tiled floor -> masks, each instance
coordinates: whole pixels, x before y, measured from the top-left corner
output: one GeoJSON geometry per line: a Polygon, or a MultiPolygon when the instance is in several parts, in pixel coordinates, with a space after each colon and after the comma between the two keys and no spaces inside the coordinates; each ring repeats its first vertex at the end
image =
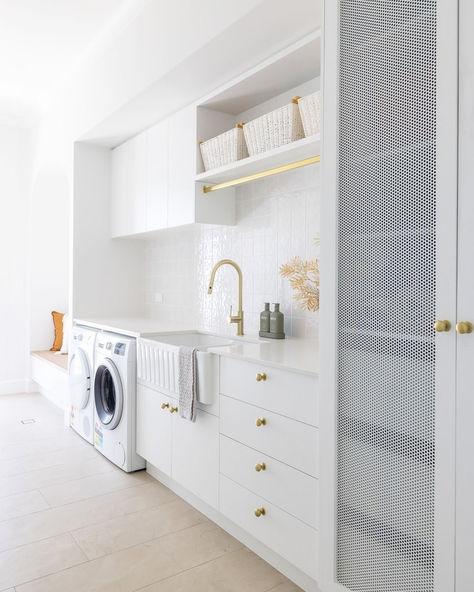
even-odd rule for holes
{"type": "Polygon", "coordinates": [[[300,589],[169,490],[143,472],[126,474],[110,463],[71,430],[63,426],[62,413],[38,394],[0,396],[0,592],[130,592],[139,590],[149,592],[295,592],[300,589]],[[21,419],[35,418],[35,423],[22,424],[21,419]]]}

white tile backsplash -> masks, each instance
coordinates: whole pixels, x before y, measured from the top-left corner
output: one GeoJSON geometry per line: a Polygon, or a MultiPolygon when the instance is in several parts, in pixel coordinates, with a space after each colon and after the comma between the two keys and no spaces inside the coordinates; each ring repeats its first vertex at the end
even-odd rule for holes
{"type": "Polygon", "coordinates": [[[319,232],[319,212],[320,190],[319,166],[312,166],[250,183],[237,189],[237,222],[235,226],[192,226],[165,232],[157,238],[148,241],[146,248],[146,312],[153,317],[184,321],[207,330],[231,335],[235,333],[235,326],[228,323],[230,304],[237,308],[237,273],[229,265],[218,269],[212,296],[207,294],[208,282],[212,268],[217,261],[224,258],[234,259],[243,271],[243,303],[246,333],[257,333],[259,328],[259,315],[265,301],[280,303],[285,316],[285,330],[288,335],[303,337],[316,337],[318,328],[318,313],[303,311],[294,299],[288,281],[279,275],[279,266],[294,257],[315,258],[318,253],[313,239],[319,232]],[[163,302],[156,302],[156,295],[163,295],[163,302]]]}

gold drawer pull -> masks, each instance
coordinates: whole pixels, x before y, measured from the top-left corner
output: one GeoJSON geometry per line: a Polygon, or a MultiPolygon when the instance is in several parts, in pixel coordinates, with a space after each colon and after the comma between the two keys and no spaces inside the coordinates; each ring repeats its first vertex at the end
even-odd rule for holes
{"type": "Polygon", "coordinates": [[[266,419],[264,418],[257,418],[256,422],[256,426],[259,427],[263,425],[264,427],[266,424],[266,419]]]}
{"type": "Polygon", "coordinates": [[[266,381],[267,377],[266,373],[262,372],[264,373],[257,373],[256,378],[256,380],[257,382],[266,381]]]}
{"type": "Polygon", "coordinates": [[[445,320],[439,320],[434,323],[434,327],[435,331],[440,332],[448,332],[451,328],[451,324],[449,321],[445,320]]]}
{"type": "Polygon", "coordinates": [[[456,325],[456,330],[458,334],[467,334],[472,333],[473,329],[473,326],[471,322],[466,321],[464,322],[458,322],[456,325]]]}
{"type": "Polygon", "coordinates": [[[172,407],[174,406],[170,407],[170,413],[173,413],[178,412],[178,407],[172,407]]]}
{"type": "Polygon", "coordinates": [[[259,516],[265,515],[265,508],[263,507],[259,508],[257,508],[254,512],[254,513],[256,517],[261,517],[259,516]]]}
{"type": "Polygon", "coordinates": [[[161,409],[163,409],[163,410],[170,407],[170,406],[169,402],[165,403],[162,403],[161,405],[161,409]]]}
{"type": "Polygon", "coordinates": [[[263,462],[262,462],[255,465],[255,471],[259,472],[261,471],[265,471],[266,469],[266,464],[263,462]]]}

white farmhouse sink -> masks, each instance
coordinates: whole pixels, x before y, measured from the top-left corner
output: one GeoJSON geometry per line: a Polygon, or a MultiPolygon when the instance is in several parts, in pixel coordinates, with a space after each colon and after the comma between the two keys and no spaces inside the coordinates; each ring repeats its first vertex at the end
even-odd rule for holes
{"type": "Polygon", "coordinates": [[[146,338],[170,345],[194,347],[201,351],[205,351],[208,348],[213,347],[228,346],[236,343],[232,339],[195,331],[191,331],[187,332],[162,334],[148,336],[146,338]]]}
{"type": "Polygon", "coordinates": [[[218,358],[214,353],[206,351],[210,348],[222,347],[231,345],[238,342],[228,338],[204,333],[197,331],[187,331],[183,332],[156,334],[137,339],[137,382],[178,398],[178,354],[180,346],[196,347],[198,390],[198,402],[208,405],[212,404],[217,397],[219,373],[218,358]]]}

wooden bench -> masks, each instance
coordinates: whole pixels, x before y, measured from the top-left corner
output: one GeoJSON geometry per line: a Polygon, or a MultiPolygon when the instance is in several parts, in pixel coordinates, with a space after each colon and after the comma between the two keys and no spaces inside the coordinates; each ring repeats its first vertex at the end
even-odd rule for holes
{"type": "Polygon", "coordinates": [[[32,380],[37,384],[39,392],[64,411],[68,405],[68,354],[59,354],[49,351],[31,351],[31,370],[32,380]]]}

